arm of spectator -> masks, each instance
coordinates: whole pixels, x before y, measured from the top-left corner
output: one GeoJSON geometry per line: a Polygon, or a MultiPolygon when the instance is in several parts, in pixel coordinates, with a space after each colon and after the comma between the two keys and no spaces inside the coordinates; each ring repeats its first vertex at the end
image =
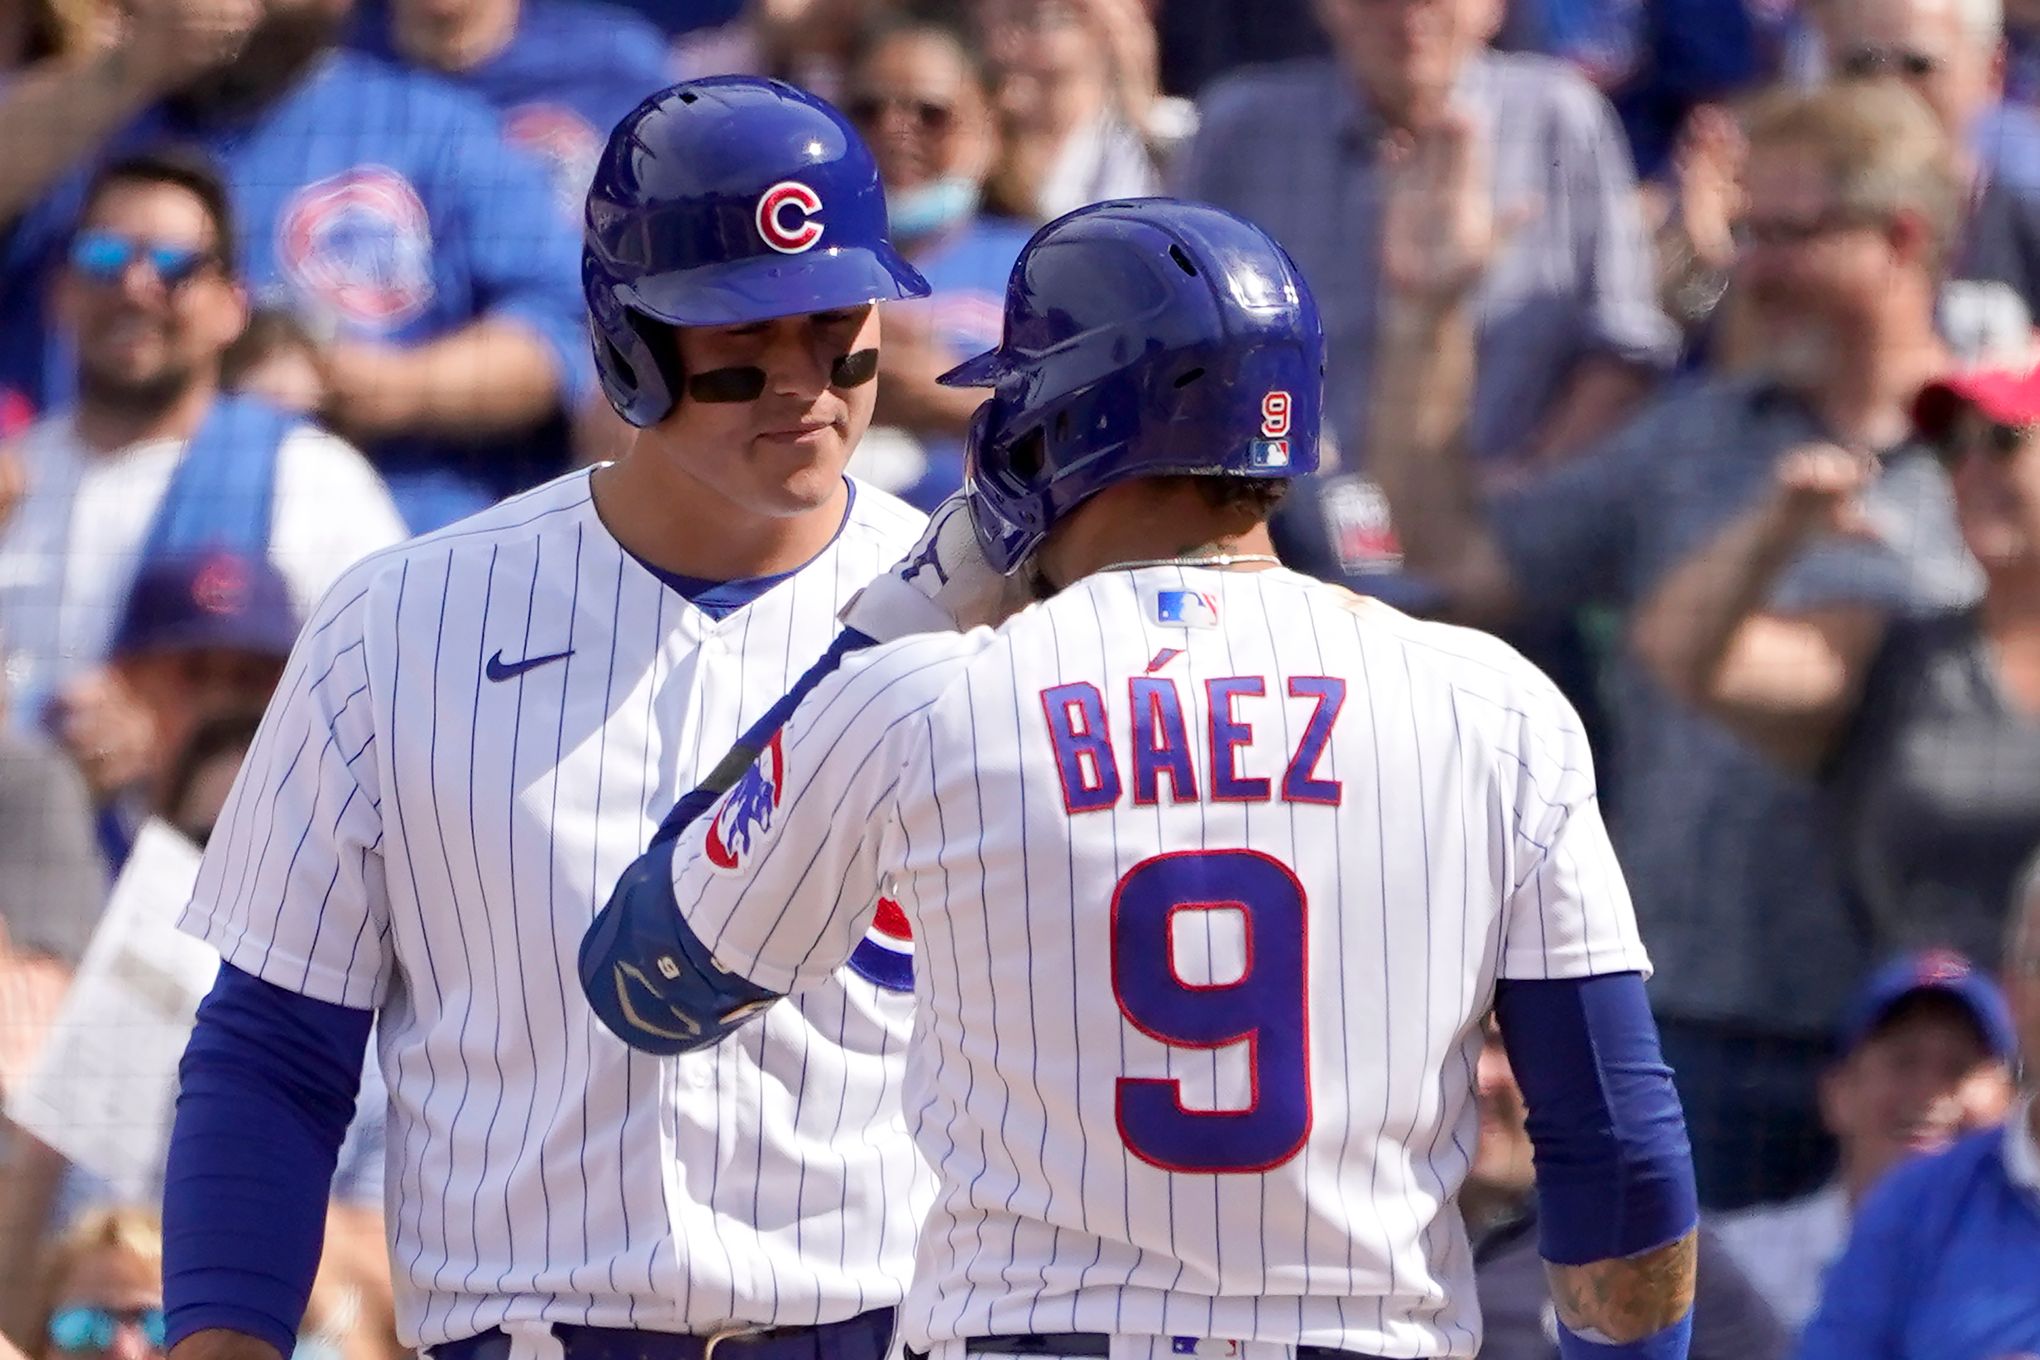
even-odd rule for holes
{"type": "Polygon", "coordinates": [[[896,426],[924,436],[964,438],[972,416],[985,396],[980,389],[942,387],[936,379],[955,364],[936,347],[924,326],[918,324],[911,307],[900,307],[887,314],[884,346],[881,352],[881,380],[877,389],[875,418],[878,423],[896,426]]]}
{"type": "Polygon", "coordinates": [[[1388,500],[1407,566],[1443,590],[1449,612],[1467,622],[1492,622],[1514,612],[1515,588],[1508,565],[1487,528],[1464,443],[1477,364],[1473,293],[1494,255],[1500,228],[1494,218],[1484,151],[1469,119],[1455,110],[1392,157],[1382,231],[1384,302],[1378,324],[1368,466],[1388,500]]]}
{"type": "Polygon", "coordinates": [[[364,443],[395,435],[418,434],[482,437],[525,428],[544,418],[560,402],[560,357],[544,336],[520,318],[490,314],[438,340],[412,348],[353,341],[336,342],[324,352],[325,416],[351,437],[364,443]]]}
{"type": "Polygon", "coordinates": [[[1526,447],[1532,457],[1567,456],[1586,449],[1632,414],[1663,372],[1677,360],[1681,334],[1659,306],[1655,255],[1644,222],[1629,151],[1606,98],[1576,82],[1567,82],[1558,111],[1559,172],[1564,178],[1552,191],[1564,193],[1583,294],[1579,299],[1581,356],[1565,389],[1526,447]]]}
{"type": "Polygon", "coordinates": [[[10,222],[149,104],[199,74],[232,59],[263,13],[262,0],[135,0],[120,42],[81,61],[47,60],[11,81],[0,94],[0,143],[8,150],[0,160],[0,223],[10,222]]]}
{"type": "Polygon", "coordinates": [[[1870,473],[1864,461],[1829,445],[1797,450],[1780,462],[1775,493],[1671,572],[1637,613],[1630,638],[1637,656],[1674,695],[1713,714],[1745,740],[1788,769],[1810,770],[1818,766],[1855,709],[1868,668],[1883,633],[1883,615],[1871,608],[1842,606],[1792,614],[1766,611],[1765,604],[1778,580],[1811,540],[1823,534],[1868,535],[1857,498],[1870,473]]]}

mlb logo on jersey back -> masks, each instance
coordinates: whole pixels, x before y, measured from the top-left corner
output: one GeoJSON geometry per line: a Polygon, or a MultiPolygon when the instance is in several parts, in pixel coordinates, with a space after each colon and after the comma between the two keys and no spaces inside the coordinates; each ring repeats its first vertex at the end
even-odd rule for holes
{"type": "Polygon", "coordinates": [[[747,858],[772,828],[783,794],[785,779],[783,747],[780,734],[776,731],[760,754],[718,806],[705,833],[704,854],[715,871],[727,874],[742,872],[747,858]]]}
{"type": "Polygon", "coordinates": [[[1215,596],[1208,592],[1181,590],[1161,590],[1156,596],[1156,619],[1162,624],[1190,627],[1209,628],[1218,626],[1218,608],[1215,596]]]}

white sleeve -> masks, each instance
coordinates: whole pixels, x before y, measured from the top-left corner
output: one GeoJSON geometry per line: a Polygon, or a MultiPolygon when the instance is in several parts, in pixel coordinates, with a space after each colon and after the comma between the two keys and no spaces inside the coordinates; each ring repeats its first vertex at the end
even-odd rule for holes
{"type": "Polygon", "coordinates": [[[821,982],[844,963],[870,926],[896,834],[901,771],[920,745],[923,714],[994,634],[981,628],[968,634],[922,634],[853,653],[804,700],[735,785],[686,831],[674,855],[674,896],[692,932],[706,945],[718,965],[772,991],[787,994],[821,982]]]}
{"type": "Polygon", "coordinates": [[[344,571],[366,556],[404,540],[409,534],[380,475],[355,448],[328,432],[308,427],[292,432],[280,453],[271,552],[302,608],[309,609],[344,571]]]}
{"type": "Polygon", "coordinates": [[[385,888],[373,692],[364,631],[368,573],[345,577],[302,635],[217,823],[179,927],[213,945],[230,964],[284,988],[327,1002],[361,1008],[379,1006],[385,994],[391,962],[389,905],[385,888]]]}
{"type": "Polygon", "coordinates": [[[1525,695],[1512,750],[1504,753],[1504,786],[1513,790],[1512,836],[1517,877],[1507,902],[1500,976],[1518,979],[1571,978],[1632,971],[1650,975],[1650,963],[1641,941],[1628,888],[1601,815],[1589,745],[1578,716],[1550,683],[1539,676],[1535,691],[1525,695]]]}

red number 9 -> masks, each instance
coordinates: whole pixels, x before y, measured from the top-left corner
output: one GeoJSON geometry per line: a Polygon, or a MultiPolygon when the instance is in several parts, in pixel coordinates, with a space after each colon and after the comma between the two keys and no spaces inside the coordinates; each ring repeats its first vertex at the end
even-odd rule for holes
{"type": "Polygon", "coordinates": [[[1291,397],[1286,391],[1277,390],[1267,393],[1262,402],[1263,421],[1261,428],[1263,435],[1269,438],[1284,438],[1289,434],[1291,426],[1291,397]]]}

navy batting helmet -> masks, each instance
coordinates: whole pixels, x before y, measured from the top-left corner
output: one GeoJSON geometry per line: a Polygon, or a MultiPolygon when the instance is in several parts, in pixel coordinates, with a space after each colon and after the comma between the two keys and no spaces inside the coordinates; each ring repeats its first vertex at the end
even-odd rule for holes
{"type": "Polygon", "coordinates": [[[607,397],[622,417],[638,427],[654,424],[672,410],[680,389],[677,356],[665,326],[727,325],[927,295],[928,283],[891,247],[879,174],[869,150],[842,114],[812,94],[774,80],[729,76],[683,82],[647,99],[616,126],[598,163],[587,199],[583,273],[596,362],[607,397]]]}
{"type": "Polygon", "coordinates": [[[1284,478],[1315,470],[1324,381],[1324,339],[1316,305],[1293,260],[1262,230],[1213,206],[1154,198],[1106,202],[1077,210],[1043,227],[1023,249],[1009,281],[1002,344],[941,376],[944,384],[995,389],[973,418],[968,442],[971,510],[986,557],[1002,573],[1015,570],[1060,518],[1107,485],[1135,478],[1179,473],[1284,478]]]}

